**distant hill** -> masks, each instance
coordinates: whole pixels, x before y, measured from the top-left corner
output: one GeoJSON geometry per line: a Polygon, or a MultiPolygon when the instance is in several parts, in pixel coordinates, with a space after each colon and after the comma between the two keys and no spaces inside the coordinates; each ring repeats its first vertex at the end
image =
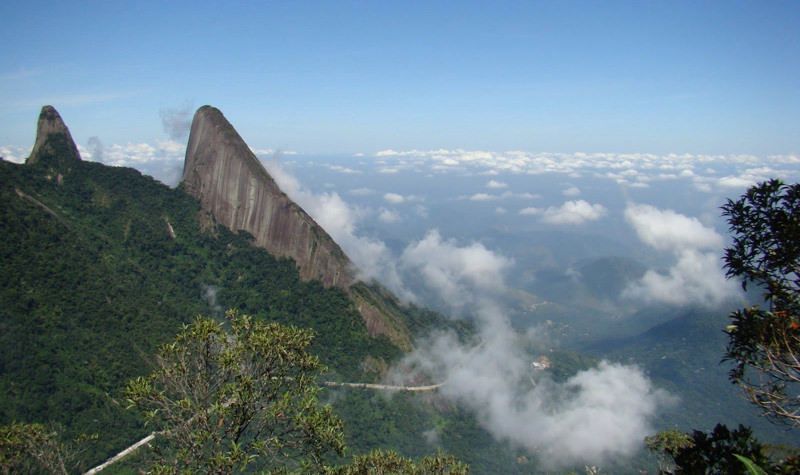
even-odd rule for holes
{"type": "Polygon", "coordinates": [[[728,304],[719,308],[685,307],[681,308],[667,307],[649,309],[650,315],[635,315],[628,320],[649,318],[651,322],[658,322],[646,330],[634,335],[597,341],[586,345],[584,349],[588,354],[598,355],[628,363],[640,364],[656,382],[680,397],[680,404],[662,413],[660,424],[677,427],[683,430],[711,430],[718,422],[733,427],[743,424],[753,427],[757,438],[765,442],[800,444],[800,434],[797,430],[787,431],[760,417],[759,411],[742,396],[740,390],[728,381],[730,365],[721,361],[728,340],[723,330],[728,323],[728,310],[736,307],[735,301],[728,304]]]}
{"type": "Polygon", "coordinates": [[[621,294],[625,288],[643,276],[646,269],[641,263],[627,257],[605,257],[578,262],[569,268],[554,268],[546,267],[533,272],[531,281],[522,289],[517,289],[508,296],[514,312],[512,316],[516,326],[523,328],[533,325],[547,324],[555,335],[568,344],[577,343],[642,331],[646,328],[631,328],[629,323],[622,324],[625,317],[644,307],[641,302],[624,299],[621,294]]]}

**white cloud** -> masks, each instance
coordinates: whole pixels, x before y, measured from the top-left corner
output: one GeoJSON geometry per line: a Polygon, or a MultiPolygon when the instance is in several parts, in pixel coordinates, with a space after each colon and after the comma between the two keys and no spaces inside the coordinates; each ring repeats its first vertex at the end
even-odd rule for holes
{"type": "Polygon", "coordinates": [[[353,189],[348,191],[349,194],[356,196],[367,196],[373,194],[374,194],[374,190],[367,188],[356,188],[358,189],[353,189]]]}
{"type": "Polygon", "coordinates": [[[0,157],[7,161],[15,163],[23,163],[30,154],[33,148],[31,147],[0,146],[0,157]]]}
{"type": "Polygon", "coordinates": [[[402,220],[402,219],[398,213],[394,211],[384,208],[379,209],[378,219],[381,221],[389,224],[396,223],[402,220]]]}
{"type": "Polygon", "coordinates": [[[563,191],[562,194],[565,196],[576,196],[581,194],[581,190],[576,186],[571,186],[563,191]]]}
{"type": "Polygon", "coordinates": [[[477,193],[473,195],[468,198],[472,201],[487,201],[492,200],[499,199],[499,196],[486,193],[477,193]]]}
{"type": "Polygon", "coordinates": [[[396,193],[388,193],[384,194],[384,199],[388,202],[394,204],[399,204],[405,202],[405,198],[401,195],[396,193]]]}
{"type": "Polygon", "coordinates": [[[154,145],[147,143],[128,143],[123,145],[115,144],[104,146],[98,137],[91,137],[86,146],[77,145],[83,160],[98,161],[107,165],[131,167],[136,168],[141,172],[152,176],[167,185],[174,186],[178,184],[182,176],[182,172],[185,155],[186,144],[175,140],[159,141],[154,145]]]}
{"type": "Polygon", "coordinates": [[[161,118],[164,131],[169,136],[171,140],[180,142],[185,141],[189,134],[193,115],[194,108],[192,104],[187,102],[183,106],[176,108],[161,108],[159,112],[161,118]]]}
{"type": "MultiPolygon", "coordinates": [[[[599,219],[607,214],[607,209],[603,206],[599,204],[591,204],[584,200],[579,200],[575,201],[567,201],[560,207],[548,207],[542,214],[542,220],[548,223],[560,225],[564,224],[577,225],[590,221],[599,219]]],[[[521,214],[539,214],[532,211],[523,213],[521,210],[521,214]]],[[[528,208],[522,211],[526,211],[530,208],[528,208]]]]}
{"type": "Polygon", "coordinates": [[[274,155],[287,156],[292,156],[297,155],[297,151],[285,150],[277,150],[269,148],[265,149],[258,149],[251,147],[249,147],[251,151],[255,155],[261,160],[265,160],[271,159],[274,155]]]}
{"type": "Polygon", "coordinates": [[[494,180],[490,180],[486,185],[487,188],[494,189],[503,189],[508,187],[508,184],[506,183],[494,180]]]}
{"type": "Polygon", "coordinates": [[[640,205],[630,204],[625,211],[625,218],[633,227],[641,241],[654,249],[672,252],[676,261],[665,273],[649,269],[640,280],[628,286],[622,294],[626,297],[677,305],[697,303],[709,306],[716,305],[729,298],[739,295],[739,286],[733,281],[727,280],[721,267],[720,251],[724,243],[722,236],[712,229],[701,224],[699,220],[679,214],[671,210],[662,210],[649,205],[640,205]]]}
{"type": "Polygon", "coordinates": [[[671,154],[661,155],[641,153],[618,154],[614,153],[536,153],[520,151],[499,152],[457,149],[439,149],[435,150],[381,151],[375,156],[386,160],[381,166],[391,169],[395,162],[404,161],[405,165],[445,173],[459,173],[495,176],[503,173],[539,175],[548,174],[560,174],[575,179],[587,174],[611,180],[621,185],[636,187],[645,187],[648,180],[674,180],[713,179],[721,188],[745,187],[773,176],[785,178],[789,175],[797,175],[797,171],[788,170],[774,170],[772,174],[763,172],[771,163],[795,168],[800,162],[800,158],[795,155],[782,155],[763,158],[746,155],[713,155],[671,154]],[[712,174],[715,167],[728,169],[733,168],[736,172],[721,178],[712,174]]]}
{"type": "Polygon", "coordinates": [[[421,240],[410,244],[404,251],[400,259],[403,270],[420,276],[426,288],[435,292],[446,303],[456,310],[461,310],[477,293],[481,295],[496,292],[503,288],[504,274],[513,263],[511,259],[498,255],[487,249],[481,244],[476,242],[464,247],[459,247],[454,240],[443,240],[438,230],[431,230],[421,240]]]}
{"type": "Polygon", "coordinates": [[[514,262],[491,251],[478,242],[461,247],[453,240],[444,240],[438,231],[432,230],[421,240],[408,246],[401,256],[401,266],[405,273],[436,293],[455,313],[466,310],[475,318],[480,344],[464,345],[454,334],[436,334],[420,342],[415,350],[392,372],[392,379],[400,383],[425,377],[446,383],[439,390],[442,396],[462,404],[474,411],[481,425],[497,439],[538,453],[549,469],[556,469],[577,463],[600,464],[631,455],[641,448],[643,438],[654,430],[649,423],[660,408],[673,401],[669,394],[655,388],[639,368],[602,362],[595,368],[580,372],[564,383],[555,383],[544,374],[531,370],[529,349],[533,347],[546,351],[543,341],[534,331],[520,336],[494,299],[506,291],[504,277],[514,262]]]}
{"type": "Polygon", "coordinates": [[[500,194],[494,194],[482,192],[476,193],[468,197],[464,196],[460,196],[459,199],[468,199],[472,201],[488,201],[506,199],[531,199],[540,198],[540,195],[535,195],[527,192],[519,193],[515,193],[510,191],[506,191],[500,194]]]}
{"type": "Polygon", "coordinates": [[[361,171],[353,169],[348,167],[344,167],[339,165],[325,165],[331,170],[336,171],[341,173],[350,174],[358,174],[362,173],[361,171]]]}
{"type": "Polygon", "coordinates": [[[700,249],[720,249],[723,244],[723,238],[714,230],[703,225],[698,219],[682,215],[670,210],[662,210],[652,206],[644,204],[639,205],[631,204],[625,209],[625,218],[632,225],[638,236],[644,243],[658,250],[680,250],[685,248],[700,249]]]}
{"type": "Polygon", "coordinates": [[[497,439],[523,447],[539,455],[542,463],[549,470],[559,470],[575,464],[603,464],[633,454],[641,449],[644,437],[652,433],[651,421],[661,408],[674,402],[674,398],[662,390],[656,389],[639,368],[603,362],[594,368],[579,372],[562,384],[554,382],[545,373],[531,370],[530,355],[521,348],[539,348],[543,352],[547,351],[546,343],[533,331],[523,336],[513,330],[507,318],[490,304],[483,302],[480,306],[478,323],[481,344],[471,347],[461,344],[453,334],[439,335],[420,342],[418,349],[406,358],[395,377],[400,380],[422,373],[445,383],[439,391],[443,396],[467,406],[475,412],[481,425],[497,439]]]}
{"type": "Polygon", "coordinates": [[[748,188],[758,183],[766,181],[771,177],[783,175],[784,173],[774,170],[767,166],[756,168],[749,168],[737,175],[729,175],[718,179],[717,183],[719,187],[728,188],[734,188],[743,189],[748,188]]]}
{"type": "Polygon", "coordinates": [[[416,297],[406,289],[396,267],[396,261],[388,247],[381,240],[357,235],[357,223],[367,214],[365,210],[348,205],[336,192],[316,194],[304,189],[296,178],[285,170],[275,156],[272,160],[265,161],[264,165],[283,191],[303,208],[338,243],[360,271],[360,278],[366,280],[375,279],[382,283],[399,297],[407,301],[417,302],[416,297]]]}
{"type": "Polygon", "coordinates": [[[536,215],[541,214],[543,210],[539,208],[535,207],[528,207],[521,209],[519,212],[520,215],[536,215]]]}
{"type": "Polygon", "coordinates": [[[720,256],[713,252],[702,252],[696,249],[684,249],[676,252],[676,262],[665,274],[654,270],[648,270],[640,280],[626,288],[622,295],[626,297],[677,305],[696,303],[708,306],[718,305],[726,299],[739,294],[739,287],[737,283],[726,279],[724,274],[720,267],[720,256]]]}
{"type": "Polygon", "coordinates": [[[541,195],[537,194],[533,194],[528,192],[524,192],[522,193],[518,193],[512,194],[513,197],[523,199],[532,199],[541,198],[541,195]]]}
{"type": "Polygon", "coordinates": [[[758,182],[748,177],[738,176],[727,176],[719,179],[717,184],[722,187],[729,188],[746,188],[758,182]]]}

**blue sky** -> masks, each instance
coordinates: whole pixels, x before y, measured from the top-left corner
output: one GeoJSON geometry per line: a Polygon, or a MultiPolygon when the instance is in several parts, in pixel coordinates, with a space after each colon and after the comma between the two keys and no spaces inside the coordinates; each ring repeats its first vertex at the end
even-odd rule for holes
{"type": "Polygon", "coordinates": [[[738,154],[800,154],[800,2],[436,2],[3,2],[0,59],[0,146],[31,146],[40,106],[51,103],[61,112],[79,145],[96,135],[105,145],[167,140],[158,111],[212,105],[220,108],[254,148],[284,149],[307,153],[372,153],[389,148],[398,150],[448,148],[495,151],[738,154]]]}

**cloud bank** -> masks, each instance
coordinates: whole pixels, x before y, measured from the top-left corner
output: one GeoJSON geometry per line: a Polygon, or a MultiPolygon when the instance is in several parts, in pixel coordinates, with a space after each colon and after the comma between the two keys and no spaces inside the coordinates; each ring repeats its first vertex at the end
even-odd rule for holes
{"type": "MultiPolygon", "coordinates": [[[[474,411],[481,425],[497,439],[530,450],[550,469],[586,464],[602,464],[631,455],[642,447],[643,438],[652,432],[651,421],[659,409],[673,401],[663,390],[656,389],[638,367],[601,362],[597,367],[578,373],[563,383],[555,383],[543,372],[532,369],[530,347],[540,348],[543,353],[549,351],[545,336],[535,332],[520,334],[514,330],[499,302],[507,289],[505,279],[515,262],[477,242],[460,243],[454,239],[445,237],[436,229],[430,230],[420,239],[412,242],[396,257],[382,241],[357,235],[357,222],[366,212],[347,205],[336,193],[315,194],[303,189],[274,159],[265,164],[280,187],[324,227],[368,277],[377,278],[402,298],[417,302],[420,297],[409,289],[424,289],[452,315],[468,315],[474,319],[477,329],[476,341],[471,344],[462,343],[450,333],[430,335],[390,373],[395,383],[425,379],[445,382],[439,394],[474,411]]],[[[583,220],[602,215],[605,210],[587,203],[566,205],[551,212],[577,215],[583,220]]],[[[435,440],[440,435],[428,427],[419,429],[427,439],[435,440]]],[[[402,202],[388,193],[384,200],[402,202]]]]}
{"type": "MultiPolygon", "coordinates": [[[[654,154],[646,153],[538,153],[522,151],[509,151],[503,152],[457,149],[437,149],[433,150],[411,150],[405,151],[385,150],[375,153],[375,157],[381,160],[381,167],[395,173],[402,170],[421,169],[436,173],[450,173],[492,175],[506,174],[527,175],[539,175],[552,174],[570,177],[593,176],[600,179],[611,180],[622,186],[632,188],[648,188],[653,181],[678,180],[690,180],[699,191],[710,192],[715,188],[722,191],[745,188],[770,177],[783,177],[787,182],[800,177],[797,168],[800,163],[800,156],[790,154],[759,157],[748,155],[654,154]]],[[[575,196],[580,190],[576,188],[569,188],[563,192],[567,196],[575,196]]]]}
{"type": "Polygon", "coordinates": [[[443,239],[437,229],[428,232],[423,239],[408,245],[399,258],[399,267],[407,275],[420,282],[422,287],[432,292],[434,297],[455,313],[460,313],[475,306],[477,296],[496,295],[504,290],[503,277],[505,273],[513,264],[513,260],[497,254],[487,249],[483,244],[475,242],[462,247],[454,239],[443,239]]]}
{"type": "MultiPolygon", "coordinates": [[[[528,450],[537,455],[543,469],[556,470],[587,464],[602,465],[630,456],[641,449],[644,437],[652,433],[651,421],[659,410],[676,402],[666,391],[655,388],[639,367],[602,362],[596,367],[578,373],[562,383],[552,381],[546,372],[534,369],[530,362],[536,358],[528,350],[534,346],[547,355],[547,342],[534,331],[524,335],[515,332],[501,309],[479,291],[472,289],[467,294],[453,293],[452,298],[467,299],[476,317],[479,343],[468,345],[462,343],[452,334],[434,335],[421,342],[413,353],[407,356],[399,367],[394,369],[395,383],[425,378],[446,383],[438,390],[441,395],[472,410],[483,427],[497,439],[528,450]]],[[[452,263],[450,271],[441,273],[457,275],[464,264],[452,263]]],[[[430,284],[438,281],[438,275],[423,277],[430,284]]],[[[489,290],[496,293],[498,283],[493,283],[489,290]]]]}
{"type": "Polygon", "coordinates": [[[623,293],[624,297],[640,299],[645,301],[681,305],[692,303],[710,306],[717,305],[726,300],[740,295],[739,287],[736,282],[727,280],[721,266],[721,250],[724,244],[724,238],[712,229],[705,226],[697,219],[685,216],[670,210],[662,210],[649,205],[629,204],[625,211],[625,219],[633,228],[641,241],[655,250],[669,252],[674,256],[675,262],[665,273],[648,269],[642,279],[626,288],[623,293]]]}

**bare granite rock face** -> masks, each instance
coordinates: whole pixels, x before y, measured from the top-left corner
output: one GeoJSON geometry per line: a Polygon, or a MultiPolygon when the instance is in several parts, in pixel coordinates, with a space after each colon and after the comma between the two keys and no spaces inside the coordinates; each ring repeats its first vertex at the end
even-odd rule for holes
{"type": "Polygon", "coordinates": [[[212,213],[216,221],[234,231],[245,230],[255,237],[255,245],[266,248],[273,255],[295,259],[302,279],[318,279],[326,286],[336,286],[346,289],[353,281],[352,263],[338,245],[304,210],[284,194],[244,141],[219,110],[210,106],[203,106],[195,113],[188,142],[183,173],[183,184],[187,192],[200,200],[203,207],[212,213]]]}
{"type": "Polygon", "coordinates": [[[284,194],[244,141],[219,110],[210,106],[203,106],[195,113],[187,146],[182,182],[185,190],[200,201],[203,208],[212,214],[215,222],[235,231],[245,230],[254,236],[256,245],[279,257],[290,257],[296,262],[301,277],[305,280],[318,279],[326,286],[335,286],[346,290],[364,320],[368,333],[372,336],[385,335],[398,347],[404,350],[412,348],[410,336],[396,303],[371,287],[356,282],[356,268],[335,241],[303,209],[284,194]]]}
{"type": "Polygon", "coordinates": [[[55,108],[49,105],[42,107],[38,121],[36,140],[31,153],[25,163],[31,165],[44,162],[58,168],[65,173],[69,172],[69,164],[80,160],[80,155],[68,128],[55,108]]]}

